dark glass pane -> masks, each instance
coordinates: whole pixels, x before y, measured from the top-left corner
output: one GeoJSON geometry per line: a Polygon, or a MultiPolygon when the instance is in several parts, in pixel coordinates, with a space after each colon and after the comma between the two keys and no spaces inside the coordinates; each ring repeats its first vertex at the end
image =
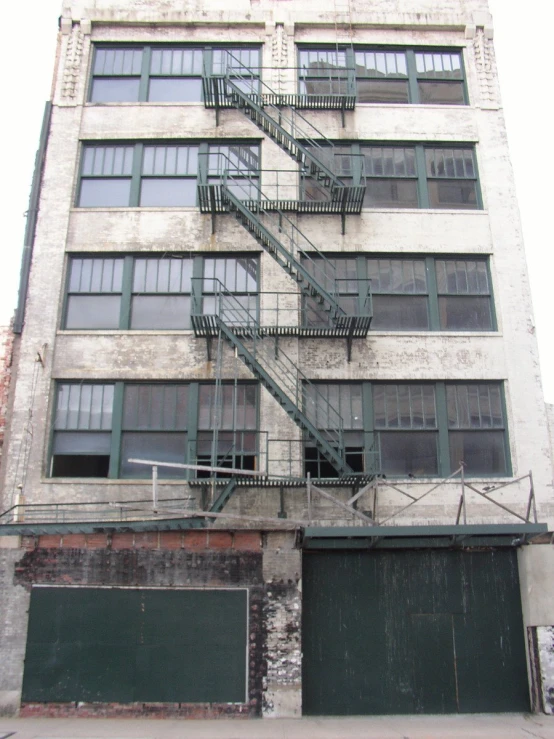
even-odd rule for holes
{"type": "MultiPolygon", "coordinates": [[[[121,477],[146,478],[151,476],[151,467],[146,465],[140,465],[128,462],[131,457],[159,462],[185,463],[187,433],[143,432],[124,432],[122,436],[121,455],[121,477]]],[[[186,470],[170,468],[158,467],[158,477],[166,479],[185,479],[186,470]]]]}
{"type": "Polygon", "coordinates": [[[115,79],[93,79],[91,95],[91,102],[131,102],[138,101],[139,97],[139,93],[140,79],[131,78],[115,79]]]}
{"type": "Polygon", "coordinates": [[[408,82],[404,80],[395,80],[387,79],[383,80],[375,79],[357,79],[357,103],[409,103],[408,82]]]}
{"type": "Polygon", "coordinates": [[[460,466],[460,462],[464,462],[466,475],[507,474],[504,431],[457,431],[449,433],[451,471],[455,470],[460,466]]]}
{"type": "Polygon", "coordinates": [[[67,477],[108,478],[110,458],[109,455],[93,454],[67,455],[57,454],[52,457],[52,477],[67,477]]]}
{"type": "Polygon", "coordinates": [[[191,298],[187,296],[163,295],[134,295],[132,301],[130,329],[190,329],[190,312],[191,298]]]}
{"type": "Polygon", "coordinates": [[[149,87],[148,100],[152,102],[198,102],[202,100],[202,80],[198,78],[151,78],[149,87]]]}
{"type": "Polygon", "coordinates": [[[418,208],[417,184],[415,180],[401,179],[368,179],[366,193],[364,199],[364,206],[372,208],[418,208]]]}
{"type": "Polygon", "coordinates": [[[54,436],[54,441],[53,450],[55,454],[105,454],[109,455],[110,451],[111,437],[111,432],[63,432],[57,431],[54,436]]]}
{"type": "Polygon", "coordinates": [[[490,299],[485,297],[439,297],[439,305],[440,327],[446,330],[492,330],[492,320],[490,299]]]}
{"type": "Polygon", "coordinates": [[[196,179],[171,178],[171,179],[164,178],[148,179],[143,178],[141,186],[140,206],[166,206],[170,207],[189,206],[194,206],[196,203],[196,179]]]}
{"type": "Polygon", "coordinates": [[[429,328],[427,297],[418,297],[373,295],[373,316],[371,328],[377,330],[425,330],[429,328]]]}
{"type": "Polygon", "coordinates": [[[79,207],[114,207],[129,206],[130,198],[131,180],[127,178],[123,179],[114,178],[106,179],[82,179],[81,184],[79,207]]]}
{"type": "Polygon", "coordinates": [[[444,104],[461,105],[465,104],[463,83],[454,81],[421,81],[418,83],[420,103],[427,104],[444,104]]]}
{"type": "Polygon", "coordinates": [[[428,180],[429,199],[431,208],[474,209],[478,209],[477,200],[476,184],[474,181],[452,180],[428,180]]]}
{"type": "Polygon", "coordinates": [[[114,295],[85,296],[81,295],[72,295],[68,297],[65,329],[119,329],[120,304],[120,296],[114,295]]]}
{"type": "Polygon", "coordinates": [[[393,475],[412,475],[416,476],[436,475],[438,470],[437,461],[437,435],[433,432],[380,432],[381,473],[393,475]]]}

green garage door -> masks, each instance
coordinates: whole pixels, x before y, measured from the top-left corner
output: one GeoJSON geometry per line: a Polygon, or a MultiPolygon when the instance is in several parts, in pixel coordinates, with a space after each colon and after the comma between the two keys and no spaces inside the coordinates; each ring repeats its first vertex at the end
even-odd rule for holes
{"type": "Polygon", "coordinates": [[[529,711],[529,702],[516,551],[512,549],[481,552],[431,550],[356,552],[350,551],[304,552],[303,574],[303,710],[306,715],[332,715],[529,711]]]}
{"type": "Polygon", "coordinates": [[[180,590],[38,587],[32,590],[22,698],[23,702],[246,702],[247,590],[180,590]]]}

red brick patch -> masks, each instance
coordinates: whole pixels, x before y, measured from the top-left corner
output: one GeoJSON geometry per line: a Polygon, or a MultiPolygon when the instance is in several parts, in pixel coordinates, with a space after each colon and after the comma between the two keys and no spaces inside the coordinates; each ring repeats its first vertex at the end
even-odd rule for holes
{"type": "Polygon", "coordinates": [[[108,538],[106,534],[86,534],[86,544],[87,548],[107,548],[108,538]]]}
{"type": "Polygon", "coordinates": [[[61,535],[41,535],[39,537],[38,548],[60,548],[62,539],[61,535]]]}
{"type": "Polygon", "coordinates": [[[112,536],[112,540],[111,545],[112,549],[132,549],[134,546],[134,533],[114,533],[112,536]]]}
{"type": "Polygon", "coordinates": [[[143,532],[141,533],[135,533],[135,548],[139,549],[157,549],[159,546],[159,532],[143,532]]]}
{"type": "Polygon", "coordinates": [[[160,548],[165,549],[179,549],[183,547],[183,536],[182,532],[160,532],[160,548]]]}
{"type": "Polygon", "coordinates": [[[84,534],[67,534],[63,536],[62,545],[65,548],[86,548],[86,538],[84,534]]]}
{"type": "Polygon", "coordinates": [[[208,534],[207,531],[188,531],[184,533],[184,547],[187,549],[198,550],[207,548],[207,538],[208,534]]]}
{"type": "Polygon", "coordinates": [[[257,551],[261,551],[261,537],[260,532],[254,531],[238,531],[234,533],[233,547],[240,550],[257,551]]]}
{"type": "Polygon", "coordinates": [[[210,531],[208,535],[208,544],[209,548],[222,549],[231,548],[233,543],[233,536],[230,532],[222,531],[210,531]]]}

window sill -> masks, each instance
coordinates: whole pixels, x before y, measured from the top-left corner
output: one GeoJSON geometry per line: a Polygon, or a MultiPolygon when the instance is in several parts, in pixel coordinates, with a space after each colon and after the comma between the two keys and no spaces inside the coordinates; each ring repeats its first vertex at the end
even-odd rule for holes
{"type": "MultiPolygon", "coordinates": [[[[151,490],[152,484],[151,478],[126,479],[116,478],[90,478],[92,477],[80,478],[76,477],[72,478],[67,477],[43,477],[40,484],[99,485],[111,485],[116,484],[126,486],[131,486],[143,485],[148,486],[151,490]]],[[[180,480],[167,480],[159,479],[159,484],[166,485],[182,486],[189,483],[186,479],[180,480]]],[[[95,503],[95,501],[87,501],[91,503],[95,503]]]]}
{"type": "Polygon", "coordinates": [[[107,102],[94,102],[88,101],[84,103],[84,107],[89,108],[137,107],[151,107],[155,106],[166,107],[186,107],[197,106],[203,109],[205,108],[204,103],[201,101],[166,102],[144,101],[107,102]]]}
{"type": "Polygon", "coordinates": [[[391,336],[406,337],[410,336],[419,337],[461,337],[465,338],[472,337],[488,338],[497,337],[502,337],[502,332],[498,331],[465,331],[433,330],[435,331],[427,330],[418,331],[414,330],[408,331],[389,329],[381,329],[371,330],[367,336],[391,336]]]}
{"type": "Polygon", "coordinates": [[[484,209],[442,209],[420,208],[370,208],[364,207],[362,209],[362,213],[381,213],[390,214],[394,213],[411,214],[442,214],[446,215],[459,214],[478,216],[488,215],[488,210],[484,209]]]}
{"type": "Polygon", "coordinates": [[[360,107],[373,109],[378,108],[413,109],[411,108],[437,109],[435,110],[444,109],[452,110],[455,109],[460,109],[465,110],[475,107],[469,104],[439,104],[411,103],[370,103],[356,102],[356,108],[360,107]]]}
{"type": "Polygon", "coordinates": [[[165,329],[150,329],[140,330],[136,329],[132,330],[114,329],[59,329],[56,335],[81,336],[79,335],[90,336],[113,336],[130,335],[134,336],[153,335],[157,336],[162,335],[193,336],[194,334],[193,329],[183,329],[179,330],[165,329]]]}
{"type": "Polygon", "coordinates": [[[70,213],[99,212],[166,212],[173,212],[178,211],[200,213],[198,206],[112,206],[90,207],[83,207],[75,206],[70,209],[70,213]]]}

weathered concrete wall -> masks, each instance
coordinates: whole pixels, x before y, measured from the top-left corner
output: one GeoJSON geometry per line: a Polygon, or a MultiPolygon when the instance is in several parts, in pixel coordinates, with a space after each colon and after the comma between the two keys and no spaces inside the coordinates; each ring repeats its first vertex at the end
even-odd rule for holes
{"type": "Polygon", "coordinates": [[[531,699],[534,710],[554,714],[554,585],[552,575],[554,571],[554,548],[551,543],[546,543],[523,547],[518,550],[518,558],[524,627],[527,634],[526,646],[528,655],[531,699]]]}
{"type": "MultiPolygon", "coordinates": [[[[238,110],[223,110],[217,127],[214,113],[197,104],[92,104],[85,102],[93,41],[148,42],[262,42],[264,67],[282,69],[296,64],[296,43],[336,42],[334,3],[328,0],[317,6],[298,0],[240,0],[235,6],[219,0],[183,2],[178,10],[166,0],[123,2],[81,0],[64,4],[53,112],[13,412],[10,458],[15,461],[28,440],[24,427],[31,409],[34,433],[24,476],[13,460],[6,468],[6,490],[13,491],[24,481],[28,501],[146,498],[150,486],[138,481],[49,481],[47,453],[54,379],[186,380],[214,378],[214,368],[207,360],[204,343],[186,332],[61,331],[60,324],[68,252],[259,252],[259,245],[234,219],[218,216],[216,234],[211,234],[211,219],[192,208],[130,208],[82,209],[74,207],[79,161],[79,140],[204,138],[217,139],[247,138],[262,141],[262,166],[289,169],[293,162],[238,110]],[[34,374],[38,374],[32,409],[30,402],[34,374]],[[37,350],[44,359],[39,369],[35,366],[37,350]]],[[[371,209],[348,219],[345,236],[337,216],[299,216],[294,219],[316,246],[328,252],[489,255],[498,331],[486,333],[419,332],[375,333],[354,345],[352,363],[346,364],[343,341],[282,342],[307,375],[318,380],[492,380],[504,383],[512,465],[515,477],[533,470],[540,519],[554,522],[551,451],[544,408],[519,219],[495,69],[490,24],[485,0],[450,0],[439,8],[429,0],[352,1],[352,42],[361,44],[455,46],[463,49],[470,106],[360,105],[346,116],[344,129],[337,111],[310,111],[305,115],[329,137],[343,140],[469,142],[475,144],[484,209],[474,212],[371,209]]],[[[265,391],[261,392],[261,430],[298,441],[301,434],[265,391]]],[[[427,506],[413,507],[413,521],[451,522],[454,486],[446,487],[427,506]]],[[[279,493],[248,489],[236,496],[233,510],[278,509],[279,493]]],[[[293,290],[294,284],[265,253],[261,257],[261,290],[293,290]]],[[[525,506],[526,492],[522,485],[507,489],[500,500],[508,505],[525,506]]],[[[295,90],[296,81],[290,74],[267,71],[283,92],[295,90]]],[[[478,520],[505,520],[503,512],[477,505],[478,520]]],[[[295,515],[306,509],[298,490],[286,490],[295,515]]],[[[235,377],[232,353],[225,351],[224,377],[235,377]]],[[[325,503],[319,520],[344,520],[325,503]]],[[[180,495],[186,487],[173,482],[164,487],[180,495]]],[[[395,500],[384,496],[384,509],[394,510],[395,500]]],[[[344,42],[349,33],[339,22],[339,41],[344,42]]],[[[250,378],[247,369],[240,367],[238,377],[250,378]]]]}
{"type": "Polygon", "coordinates": [[[7,416],[8,412],[8,403],[12,372],[12,366],[14,335],[10,326],[0,327],[0,457],[1,455],[6,427],[9,421],[7,416]]]}
{"type": "Polygon", "coordinates": [[[14,584],[14,569],[21,556],[19,537],[0,537],[0,656],[0,715],[14,715],[19,708],[26,640],[26,626],[30,595],[24,587],[14,584]]]}
{"type": "MultiPolygon", "coordinates": [[[[12,548],[0,550],[0,587],[4,595],[0,601],[0,650],[3,667],[0,677],[0,711],[11,715],[18,710],[20,701],[30,592],[34,585],[180,588],[184,587],[247,588],[249,595],[249,653],[248,702],[241,704],[118,705],[28,704],[22,708],[22,715],[90,716],[141,715],[211,717],[240,715],[286,717],[299,716],[301,708],[300,675],[301,555],[295,544],[295,532],[228,531],[212,529],[208,531],[171,532],[50,536],[23,539],[23,549],[19,549],[19,540],[11,540],[12,548]]],[[[0,538],[0,544],[9,540],[0,538]]]]}

